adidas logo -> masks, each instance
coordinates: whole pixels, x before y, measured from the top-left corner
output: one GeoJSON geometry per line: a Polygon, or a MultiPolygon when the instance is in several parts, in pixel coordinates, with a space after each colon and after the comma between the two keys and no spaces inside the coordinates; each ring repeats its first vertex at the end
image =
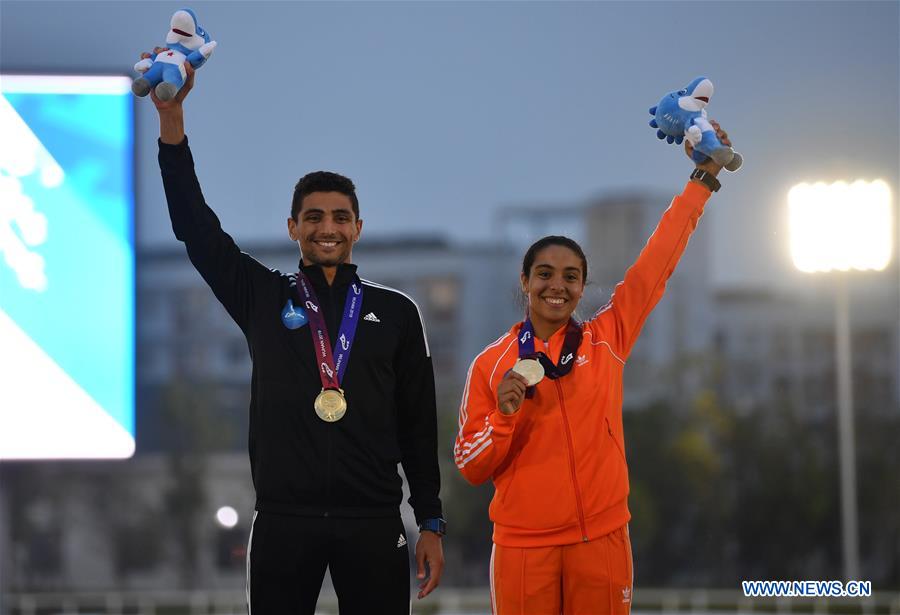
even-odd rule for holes
{"type": "MultiPolygon", "coordinates": [[[[366,315],[365,315],[363,319],[367,321],[374,322],[379,323],[377,322],[381,322],[379,318],[372,312],[371,312],[366,315]]],[[[405,539],[404,540],[403,544],[406,544],[405,539]]],[[[400,546],[402,545],[397,545],[400,546]]]]}
{"type": "Polygon", "coordinates": [[[397,544],[397,548],[399,548],[407,545],[407,541],[404,535],[400,533],[397,544]]]}

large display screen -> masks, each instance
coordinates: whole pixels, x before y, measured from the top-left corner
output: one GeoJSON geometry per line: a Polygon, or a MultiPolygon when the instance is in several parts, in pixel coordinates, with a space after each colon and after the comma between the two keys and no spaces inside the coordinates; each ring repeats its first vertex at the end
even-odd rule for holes
{"type": "Polygon", "coordinates": [[[134,453],[134,122],[130,81],[127,77],[0,75],[0,382],[0,459],[72,459],[127,458],[134,453]]]}

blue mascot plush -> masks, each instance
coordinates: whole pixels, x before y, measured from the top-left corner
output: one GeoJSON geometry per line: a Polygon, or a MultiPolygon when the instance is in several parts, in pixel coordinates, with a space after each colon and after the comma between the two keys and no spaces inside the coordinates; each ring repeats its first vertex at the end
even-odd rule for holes
{"type": "Polygon", "coordinates": [[[648,111],[655,117],[649,123],[651,127],[657,128],[657,138],[680,144],[687,138],[694,148],[692,157],[695,162],[702,163],[711,158],[718,164],[730,171],[736,171],[742,164],[743,160],[741,155],[719,141],[714,128],[707,119],[706,107],[714,91],[712,82],[704,77],[698,77],[683,89],[666,94],[657,106],[653,107],[648,111]]]}
{"type": "Polygon", "coordinates": [[[183,65],[186,60],[196,69],[202,66],[210,56],[217,44],[198,23],[195,13],[190,9],[179,9],[171,18],[170,29],[166,37],[166,49],[153,54],[137,63],[133,68],[143,75],[133,81],[132,90],[135,95],[145,97],[153,87],[158,98],[163,101],[171,100],[178,93],[187,75],[183,65]]]}

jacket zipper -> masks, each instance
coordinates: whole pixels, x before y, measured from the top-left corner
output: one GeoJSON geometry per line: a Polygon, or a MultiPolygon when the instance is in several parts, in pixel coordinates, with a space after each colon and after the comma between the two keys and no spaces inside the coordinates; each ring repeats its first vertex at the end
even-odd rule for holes
{"type": "Polygon", "coordinates": [[[556,385],[567,441],[567,448],[569,456],[570,467],[576,498],[576,505],[583,542],[589,542],[587,534],[581,495],[576,472],[574,449],[571,432],[567,416],[565,404],[561,384],[558,378],[554,380],[556,385]]]}
{"type": "MultiPolygon", "coordinates": [[[[333,452],[334,446],[333,429],[327,429],[327,461],[326,488],[326,509],[323,516],[327,518],[330,514],[333,476],[332,474],[333,462],[333,452]]],[[[333,322],[336,317],[335,302],[333,284],[328,284],[328,293],[333,322]]],[[[331,340],[331,336],[329,332],[329,341],[331,340]]],[[[326,323],[326,331],[327,329],[327,321],[326,323]]]]}
{"type": "Polygon", "coordinates": [[[333,452],[333,444],[332,429],[327,429],[327,462],[326,485],[326,504],[323,516],[327,518],[330,515],[332,484],[333,452]]]}

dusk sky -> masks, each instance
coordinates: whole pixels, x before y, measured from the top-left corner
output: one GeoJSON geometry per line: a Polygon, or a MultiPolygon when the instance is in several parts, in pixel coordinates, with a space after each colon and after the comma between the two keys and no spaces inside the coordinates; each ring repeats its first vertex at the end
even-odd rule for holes
{"type": "MultiPolygon", "coordinates": [[[[711,233],[714,281],[725,286],[783,280],[790,266],[787,248],[786,193],[798,181],[884,178],[897,196],[900,149],[900,5],[896,2],[490,2],[368,2],[362,3],[190,2],[218,46],[187,101],[187,128],[205,195],[239,245],[287,238],[285,227],[293,184],[306,172],[323,168],[345,173],[357,183],[365,225],[363,238],[398,233],[443,233],[462,242],[492,240],[492,209],[510,205],[572,206],[612,191],[636,188],[667,197],[681,190],[692,166],[679,149],[656,140],[647,111],[663,94],[705,74],[717,87],[708,111],[729,133],[746,162],[742,171],[722,177],[723,188],[711,201],[700,232],[711,233]]],[[[183,4],[167,2],[4,2],[0,3],[0,68],[4,71],[132,73],[140,52],[163,42],[171,14],[183,4]]],[[[157,118],[149,99],[137,101],[137,239],[141,246],[174,246],[156,163],[157,118]]]]}

